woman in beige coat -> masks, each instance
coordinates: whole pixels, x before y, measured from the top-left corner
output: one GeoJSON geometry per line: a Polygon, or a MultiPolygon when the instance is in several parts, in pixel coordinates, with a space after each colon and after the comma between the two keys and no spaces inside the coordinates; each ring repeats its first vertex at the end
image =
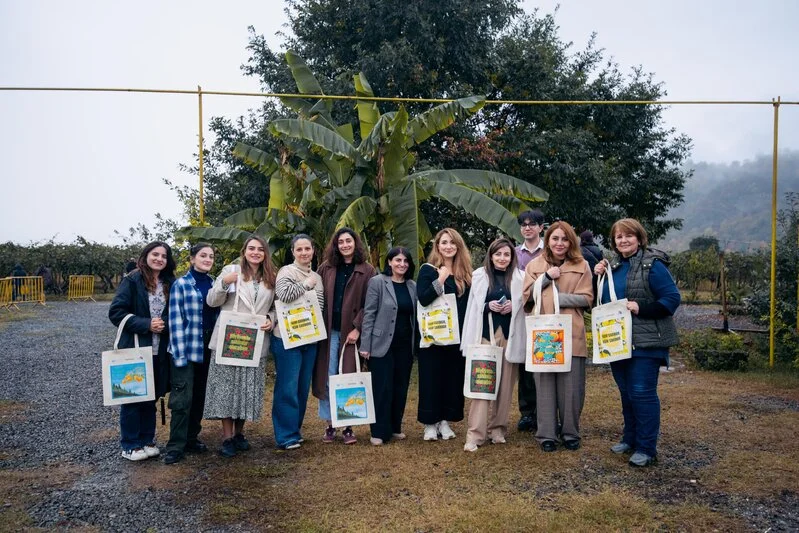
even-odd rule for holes
{"type": "Polygon", "coordinates": [[[550,226],[544,235],[544,252],[526,266],[523,298],[528,303],[526,309],[531,309],[533,301],[533,285],[538,278],[544,276],[541,307],[542,314],[554,314],[554,304],[552,284],[556,284],[562,314],[572,314],[572,359],[570,372],[534,373],[536,387],[538,428],[536,438],[544,452],[556,451],[558,440],[562,439],[564,447],[569,450],[578,450],[580,445],[579,421],[585,398],[585,367],[587,351],[583,314],[583,310],[590,307],[593,298],[592,277],[587,261],[583,259],[579,245],[579,240],[573,228],[567,222],[557,221],[550,226]]]}
{"type": "MultiPolygon", "coordinates": [[[[263,404],[265,381],[265,367],[270,337],[265,334],[258,367],[219,365],[212,359],[209,370],[204,413],[205,419],[221,419],[223,428],[223,442],[220,454],[225,457],[233,457],[240,451],[247,451],[251,446],[242,432],[246,420],[255,421],[260,419],[263,404]]],[[[207,304],[212,307],[220,307],[225,310],[266,316],[266,323],[260,328],[266,332],[271,331],[275,322],[274,303],[274,292],[276,271],[270,260],[268,244],[261,236],[252,235],[245,242],[241,250],[239,263],[225,266],[207,295],[207,304]]],[[[217,322],[209,343],[212,350],[216,350],[220,321],[217,322]]]]}

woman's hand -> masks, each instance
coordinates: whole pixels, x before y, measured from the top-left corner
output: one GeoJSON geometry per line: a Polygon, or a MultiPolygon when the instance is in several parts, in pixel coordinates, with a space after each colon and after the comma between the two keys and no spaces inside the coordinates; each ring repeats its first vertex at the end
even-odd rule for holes
{"type": "Polygon", "coordinates": [[[594,273],[598,276],[604,275],[607,269],[607,262],[606,260],[602,260],[597,263],[594,268],[594,273]]]}
{"type": "Polygon", "coordinates": [[[639,312],[639,304],[636,302],[632,301],[628,301],[626,306],[629,311],[633,314],[637,315],[639,312]]]}
{"type": "Polygon", "coordinates": [[[437,269],[439,276],[438,274],[438,279],[439,283],[443,286],[445,282],[450,275],[451,273],[448,267],[444,266],[441,266],[441,267],[437,269]]]}
{"type": "Polygon", "coordinates": [[[165,329],[165,325],[164,321],[160,318],[152,318],[151,321],[150,330],[151,332],[160,334],[165,329]]]}
{"type": "Polygon", "coordinates": [[[262,325],[261,325],[260,329],[267,332],[271,332],[272,330],[274,325],[270,317],[266,317],[266,322],[262,325]]]}
{"type": "Polygon", "coordinates": [[[315,286],[317,282],[317,280],[315,276],[309,276],[306,280],[302,282],[303,287],[307,290],[312,290],[315,286]]]}
{"type": "Polygon", "coordinates": [[[559,278],[561,274],[561,271],[559,267],[555,266],[554,266],[549,269],[548,269],[546,273],[549,277],[550,279],[555,280],[559,278]]]}
{"type": "Polygon", "coordinates": [[[239,276],[238,272],[231,272],[227,274],[222,278],[222,281],[226,286],[231,284],[237,282],[239,276]]]}
{"type": "Polygon", "coordinates": [[[497,313],[501,313],[501,312],[503,308],[503,304],[500,304],[497,300],[493,300],[488,303],[488,308],[493,312],[497,313]]]}
{"type": "Polygon", "coordinates": [[[368,360],[370,356],[370,352],[366,351],[360,351],[360,356],[368,360]]]}
{"type": "Polygon", "coordinates": [[[511,313],[512,311],[512,302],[509,300],[504,303],[501,308],[500,312],[502,315],[506,315],[511,313]]]}
{"type": "Polygon", "coordinates": [[[358,341],[360,334],[358,329],[357,328],[350,331],[345,340],[345,344],[354,344],[358,341]]]}

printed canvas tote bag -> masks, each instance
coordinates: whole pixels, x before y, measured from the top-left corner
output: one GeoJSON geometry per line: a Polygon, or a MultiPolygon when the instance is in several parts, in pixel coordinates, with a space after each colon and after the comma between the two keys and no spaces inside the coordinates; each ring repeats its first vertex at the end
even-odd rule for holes
{"type": "Polygon", "coordinates": [[[599,279],[597,294],[597,306],[593,308],[591,314],[592,320],[593,364],[607,363],[632,358],[632,321],[631,312],[626,308],[628,299],[617,299],[612,273],[608,272],[599,279]],[[606,277],[607,279],[611,302],[601,305],[601,297],[606,277]]]}
{"type": "Polygon", "coordinates": [[[489,313],[490,344],[477,344],[468,346],[465,353],[466,361],[466,370],[464,378],[464,388],[463,393],[465,397],[475,399],[496,400],[501,377],[503,348],[496,345],[492,315],[489,313]]]}
{"type": "Polygon", "coordinates": [[[572,316],[568,314],[560,314],[559,298],[555,281],[550,284],[553,290],[554,314],[548,315],[541,314],[542,287],[544,276],[542,275],[536,281],[533,288],[535,304],[533,314],[526,317],[527,343],[525,362],[525,370],[529,372],[567,372],[571,370],[572,347],[572,316]]]}
{"type": "Polygon", "coordinates": [[[134,334],[134,348],[119,349],[118,344],[125,324],[133,314],[129,314],[120,322],[113,350],[102,352],[103,404],[107,406],[126,404],[155,400],[155,387],[152,346],[139,347],[138,335],[134,334]]]}
{"type": "Polygon", "coordinates": [[[329,400],[331,412],[331,427],[341,427],[359,425],[372,424],[376,422],[375,408],[372,385],[371,373],[361,371],[359,354],[357,344],[354,351],[356,371],[352,373],[343,374],[343,360],[347,344],[343,344],[339,360],[338,375],[329,376],[329,400]]]}
{"type": "Polygon", "coordinates": [[[327,338],[327,334],[318,300],[316,290],[305,291],[302,296],[293,302],[287,303],[276,300],[275,305],[281,330],[283,344],[288,349],[314,343],[327,338]]]}
{"type": "Polygon", "coordinates": [[[456,296],[452,294],[445,294],[438,297],[428,306],[417,305],[417,320],[420,331],[420,349],[434,345],[455,345],[460,343],[460,337],[459,322],[456,296]]]}
{"type": "Polygon", "coordinates": [[[215,353],[215,363],[222,365],[257,367],[260,363],[261,354],[265,336],[265,332],[260,328],[266,321],[266,316],[250,313],[243,313],[238,311],[240,292],[244,287],[239,276],[235,293],[233,311],[223,310],[218,319],[219,327],[215,353]]]}

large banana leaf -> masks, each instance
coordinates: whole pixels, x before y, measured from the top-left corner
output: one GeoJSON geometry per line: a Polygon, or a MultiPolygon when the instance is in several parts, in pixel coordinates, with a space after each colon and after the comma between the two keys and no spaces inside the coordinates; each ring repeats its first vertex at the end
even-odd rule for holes
{"type": "Polygon", "coordinates": [[[377,203],[375,199],[371,197],[362,196],[353,201],[344,211],[339,218],[336,225],[336,229],[343,227],[349,227],[359,234],[368,225],[374,215],[375,210],[377,203]]]}
{"type": "Polygon", "coordinates": [[[266,176],[271,176],[280,166],[279,162],[274,155],[261,150],[245,143],[237,142],[233,150],[233,155],[241,160],[246,165],[257,170],[266,176]]]}
{"type": "Polygon", "coordinates": [[[415,117],[409,121],[408,128],[409,132],[408,147],[421,143],[433,135],[447,128],[461,118],[472,115],[481,109],[485,103],[485,96],[472,96],[437,106],[415,117]]]}
{"type": "MultiPolygon", "coordinates": [[[[359,119],[361,139],[365,139],[372,130],[379,119],[380,115],[376,101],[369,101],[357,100],[356,105],[359,119]]],[[[364,96],[373,97],[374,93],[362,72],[354,76],[354,83],[356,96],[364,96]]]]}
{"type": "Polygon", "coordinates": [[[287,137],[295,139],[302,139],[312,144],[314,148],[318,148],[330,154],[344,158],[356,164],[366,164],[356,148],[338,133],[313,122],[301,119],[279,119],[272,122],[269,126],[270,132],[278,138],[287,137]]]}
{"type": "Polygon", "coordinates": [[[266,217],[269,209],[265,207],[259,207],[257,208],[249,208],[238,212],[224,219],[223,223],[227,226],[235,226],[241,228],[254,228],[260,225],[266,217]]]}
{"type": "MultiPolygon", "coordinates": [[[[335,129],[336,127],[331,115],[333,107],[332,101],[328,99],[321,99],[312,105],[308,100],[296,98],[281,98],[282,102],[302,116],[319,122],[329,129],[335,129]]],[[[291,71],[299,92],[303,94],[320,95],[324,94],[322,88],[302,58],[293,51],[289,50],[285,55],[286,61],[291,71]]]]}
{"type": "Polygon", "coordinates": [[[458,184],[430,181],[426,182],[416,181],[418,186],[475,216],[487,223],[499,229],[510,236],[516,236],[520,230],[515,216],[497,202],[482,193],[458,184]]]}
{"type": "Polygon", "coordinates": [[[366,160],[372,160],[375,156],[382,141],[389,137],[390,131],[390,125],[394,118],[397,112],[389,112],[382,115],[378,118],[376,123],[367,136],[363,136],[360,144],[358,150],[366,160]]]}
{"type": "Polygon", "coordinates": [[[356,173],[348,183],[341,187],[336,187],[325,194],[321,199],[324,204],[334,204],[338,202],[349,202],[353,199],[361,196],[363,187],[367,177],[364,173],[356,173]]]}
{"type": "Polygon", "coordinates": [[[390,124],[391,133],[384,145],[383,167],[387,186],[391,186],[395,185],[403,178],[407,176],[408,170],[405,166],[406,161],[405,157],[408,153],[406,146],[407,136],[408,114],[403,106],[400,107],[390,124]]]}
{"type": "Polygon", "coordinates": [[[178,237],[185,240],[194,241],[203,241],[213,243],[241,243],[251,233],[249,232],[232,226],[220,227],[187,226],[180,229],[177,233],[178,237]]]}
{"type": "Polygon", "coordinates": [[[423,245],[430,237],[430,231],[419,209],[419,200],[415,184],[409,180],[404,182],[402,186],[392,188],[387,195],[389,206],[389,211],[393,226],[391,234],[393,246],[403,246],[409,249],[416,264],[420,266],[420,259],[423,255],[423,245]]]}
{"type": "Polygon", "coordinates": [[[461,183],[471,188],[487,193],[512,196],[516,196],[526,201],[535,202],[540,202],[548,200],[549,194],[539,187],[509,175],[492,171],[465,169],[453,169],[451,170],[427,170],[413,174],[411,178],[427,181],[434,181],[454,183],[461,183]]]}

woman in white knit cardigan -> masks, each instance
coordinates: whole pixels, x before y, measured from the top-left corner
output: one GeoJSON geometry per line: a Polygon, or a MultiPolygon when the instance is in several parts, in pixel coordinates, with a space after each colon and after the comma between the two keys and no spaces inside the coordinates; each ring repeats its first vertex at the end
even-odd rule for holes
{"type": "MultiPolygon", "coordinates": [[[[272,413],[275,440],[278,448],[285,450],[299,448],[303,440],[301,429],[306,410],[307,403],[317,350],[317,344],[313,343],[294,348],[285,348],[281,334],[279,319],[273,331],[272,351],[275,359],[276,375],[273,398],[272,413]]],[[[320,309],[325,308],[321,277],[311,269],[314,255],[314,247],[310,237],[304,234],[298,234],[290,241],[294,262],[278,270],[275,292],[277,300],[286,303],[295,301],[307,292],[315,289],[320,309]]]]}

